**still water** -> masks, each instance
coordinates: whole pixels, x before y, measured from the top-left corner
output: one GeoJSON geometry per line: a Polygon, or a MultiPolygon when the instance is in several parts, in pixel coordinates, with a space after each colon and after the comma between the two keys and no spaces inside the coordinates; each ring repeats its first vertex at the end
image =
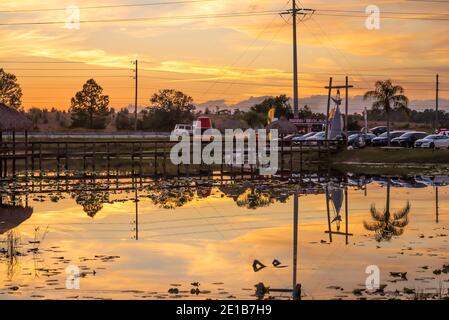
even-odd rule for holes
{"type": "Polygon", "coordinates": [[[448,239],[449,229],[449,178],[444,176],[403,178],[361,177],[349,176],[323,180],[313,176],[299,182],[295,179],[252,182],[248,179],[230,180],[138,180],[85,178],[68,181],[54,180],[15,182],[3,185],[0,210],[0,299],[257,299],[255,285],[261,283],[270,290],[265,292],[264,299],[291,299],[294,283],[302,284],[302,299],[388,299],[439,298],[447,296],[449,263],[448,239]],[[378,266],[381,288],[375,292],[365,290],[367,266],[378,266]],[[78,272],[79,289],[73,287],[67,272],[75,268],[78,272]],[[295,218],[295,196],[298,208],[295,218]]]}

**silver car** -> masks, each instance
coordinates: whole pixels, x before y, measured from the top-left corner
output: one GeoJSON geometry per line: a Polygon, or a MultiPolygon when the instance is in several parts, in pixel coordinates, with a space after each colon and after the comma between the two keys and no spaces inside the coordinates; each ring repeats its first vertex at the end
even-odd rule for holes
{"type": "Polygon", "coordinates": [[[448,149],[449,147],[449,136],[443,135],[430,135],[422,139],[417,140],[415,143],[415,147],[418,148],[427,148],[444,149],[448,149]]]}

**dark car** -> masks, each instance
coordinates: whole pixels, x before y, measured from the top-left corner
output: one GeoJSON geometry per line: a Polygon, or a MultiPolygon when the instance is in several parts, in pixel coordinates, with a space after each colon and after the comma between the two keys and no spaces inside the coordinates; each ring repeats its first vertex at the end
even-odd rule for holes
{"type": "Polygon", "coordinates": [[[372,140],[377,136],[371,133],[357,133],[349,136],[348,143],[349,146],[356,147],[368,146],[372,144],[372,140]],[[360,143],[362,139],[363,143],[360,143]]]}
{"type": "MultiPolygon", "coordinates": [[[[388,144],[387,137],[388,133],[386,132],[379,136],[372,139],[372,145],[375,146],[387,146],[388,144]]],[[[390,141],[395,138],[399,137],[407,132],[405,131],[394,131],[390,132],[390,141]]]]}
{"type": "Polygon", "coordinates": [[[423,132],[408,132],[398,137],[391,139],[391,145],[393,146],[397,146],[409,148],[413,148],[417,140],[422,139],[428,135],[427,133],[423,132]]]}
{"type": "Polygon", "coordinates": [[[385,126],[380,126],[370,129],[370,132],[376,135],[377,136],[379,136],[386,132],[387,132],[387,127],[385,126]]]}

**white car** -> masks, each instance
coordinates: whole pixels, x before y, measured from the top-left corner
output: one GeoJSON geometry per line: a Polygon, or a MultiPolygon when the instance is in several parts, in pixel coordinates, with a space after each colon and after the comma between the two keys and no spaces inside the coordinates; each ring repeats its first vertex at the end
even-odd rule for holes
{"type": "Polygon", "coordinates": [[[422,139],[417,140],[415,143],[415,147],[420,148],[429,148],[444,149],[448,149],[449,147],[449,136],[443,135],[438,135],[434,134],[436,135],[430,135],[422,139]]]}
{"type": "Polygon", "coordinates": [[[326,136],[324,131],[320,132],[319,132],[312,136],[307,138],[305,141],[306,141],[306,144],[311,145],[316,145],[320,144],[325,140],[325,136],[326,136]]]}
{"type": "Polygon", "coordinates": [[[192,135],[193,133],[193,127],[192,125],[184,124],[177,124],[175,127],[175,128],[172,133],[173,134],[179,136],[185,136],[192,135]]]}

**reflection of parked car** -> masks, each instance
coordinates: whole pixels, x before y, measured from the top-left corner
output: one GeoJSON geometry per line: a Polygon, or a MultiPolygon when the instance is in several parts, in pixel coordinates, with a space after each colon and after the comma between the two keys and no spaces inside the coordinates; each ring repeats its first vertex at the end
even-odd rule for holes
{"type": "Polygon", "coordinates": [[[353,134],[349,136],[348,143],[349,146],[360,148],[361,147],[371,145],[372,140],[377,136],[371,133],[356,133],[358,134],[353,134]]]}
{"type": "MultiPolygon", "coordinates": [[[[386,132],[379,136],[372,139],[372,145],[375,146],[387,146],[388,144],[388,133],[386,132]]],[[[393,131],[391,132],[390,133],[390,140],[399,137],[407,132],[405,131],[393,131]]]]}
{"type": "Polygon", "coordinates": [[[429,135],[422,139],[416,141],[415,143],[415,147],[424,148],[434,148],[438,149],[443,148],[449,148],[449,136],[443,135],[429,135]]]}
{"type": "Polygon", "coordinates": [[[293,145],[294,144],[298,144],[303,143],[305,142],[307,138],[314,136],[318,132],[311,132],[304,135],[297,137],[292,138],[293,145]]]}
{"type": "Polygon", "coordinates": [[[410,148],[414,147],[415,143],[417,140],[425,138],[428,134],[424,132],[408,132],[398,137],[397,137],[391,140],[391,145],[395,146],[399,146],[403,147],[410,148]]]}
{"type": "Polygon", "coordinates": [[[387,132],[387,127],[385,126],[380,126],[370,129],[370,132],[376,135],[377,136],[379,136],[384,133],[387,132]]]}

